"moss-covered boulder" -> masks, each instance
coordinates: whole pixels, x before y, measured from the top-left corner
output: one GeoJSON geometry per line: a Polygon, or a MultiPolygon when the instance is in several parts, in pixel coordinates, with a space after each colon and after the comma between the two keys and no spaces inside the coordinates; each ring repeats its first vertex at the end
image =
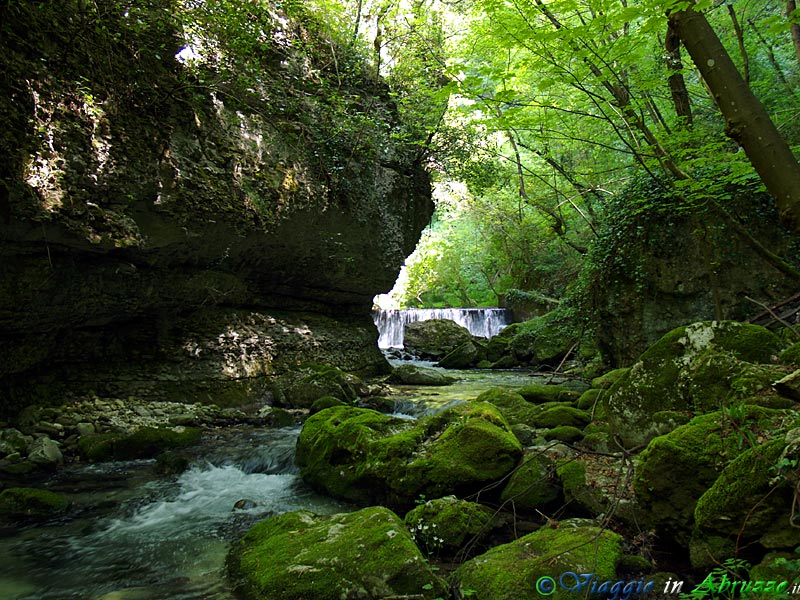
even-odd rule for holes
{"type": "Polygon", "coordinates": [[[338,398],[331,396],[323,396],[313,402],[309,410],[309,415],[312,415],[325,409],[336,406],[346,406],[347,404],[338,398]]]}
{"type": "Polygon", "coordinates": [[[483,392],[476,398],[476,402],[487,402],[498,408],[509,423],[530,425],[535,417],[542,412],[542,408],[526,401],[520,394],[503,388],[491,388],[483,392]]]}
{"type": "Polygon", "coordinates": [[[576,405],[578,409],[589,411],[593,409],[597,406],[602,395],[605,393],[603,389],[596,388],[592,388],[582,393],[577,402],[576,405]]]}
{"type": "Polygon", "coordinates": [[[582,440],[584,436],[583,432],[579,428],[572,426],[566,425],[553,428],[544,433],[544,439],[548,441],[559,441],[570,444],[578,442],[582,440]]]}
{"type": "Polygon", "coordinates": [[[637,499],[644,510],[649,522],[681,543],[687,543],[694,524],[694,517],[697,500],[713,485],[722,469],[747,449],[747,439],[769,435],[786,417],[787,413],[748,405],[736,405],[735,410],[721,411],[698,416],[667,434],[655,438],[637,458],[634,487],[637,499]]]}
{"type": "Polygon", "coordinates": [[[593,379],[592,380],[592,388],[606,389],[610,388],[613,384],[620,380],[623,376],[627,374],[630,369],[629,367],[621,367],[623,368],[614,369],[603,374],[593,379]]]}
{"type": "Polygon", "coordinates": [[[577,391],[556,385],[527,384],[516,391],[527,401],[533,403],[558,402],[575,402],[580,398],[581,394],[577,391]]]}
{"type": "Polygon", "coordinates": [[[26,520],[45,520],[56,516],[66,511],[70,504],[69,500],[63,495],[48,490],[33,488],[7,488],[0,493],[0,519],[13,521],[26,520]]]}
{"type": "Polygon", "coordinates": [[[496,517],[495,512],[484,505],[459,499],[453,495],[428,501],[407,512],[404,520],[412,536],[421,550],[429,556],[452,556],[463,550],[480,548],[482,540],[488,536],[500,523],[500,519],[496,517]]]}
{"type": "Polygon", "coordinates": [[[327,396],[333,397],[345,402],[352,402],[358,399],[359,391],[364,385],[359,378],[333,366],[312,364],[304,367],[296,371],[285,374],[276,381],[273,387],[273,395],[275,403],[284,406],[295,408],[310,408],[317,399],[327,396]]]}
{"type": "Polygon", "coordinates": [[[513,332],[509,346],[510,352],[520,364],[543,365],[555,365],[565,356],[578,340],[579,331],[571,320],[563,317],[557,309],[541,317],[535,318],[520,324],[513,332]]]}
{"type": "Polygon", "coordinates": [[[779,357],[781,363],[785,365],[789,365],[797,367],[800,367],[800,342],[797,342],[782,351],[779,357]]]}
{"type": "Polygon", "coordinates": [[[270,518],[255,525],[231,550],[228,561],[229,571],[242,597],[246,600],[334,600],[362,598],[378,599],[406,597],[429,599],[444,595],[444,585],[432,571],[409,534],[402,520],[389,510],[381,507],[371,507],[353,513],[319,517],[305,511],[288,513],[270,518]]]}
{"type": "Polygon", "coordinates": [[[532,419],[532,424],[538,427],[552,429],[557,427],[568,426],[575,427],[580,429],[587,425],[591,420],[589,414],[579,409],[568,406],[552,406],[543,411],[532,419]]]}
{"type": "Polygon", "coordinates": [[[560,485],[555,478],[555,466],[549,458],[538,452],[527,455],[520,465],[515,469],[501,495],[501,501],[511,507],[515,512],[532,513],[549,505],[556,501],[561,495],[560,485]]]}
{"type": "Polygon", "coordinates": [[[628,463],[621,458],[584,454],[580,454],[561,461],[556,468],[557,477],[561,484],[566,508],[574,513],[594,517],[602,516],[636,526],[641,519],[641,512],[629,484],[630,476],[628,463]]]}
{"type": "Polygon", "coordinates": [[[397,384],[406,385],[419,385],[442,386],[449,385],[455,382],[456,379],[443,373],[438,370],[421,366],[416,364],[408,363],[399,366],[393,369],[386,382],[397,384]]]}
{"type": "Polygon", "coordinates": [[[542,593],[535,587],[541,576],[556,577],[551,599],[556,600],[567,600],[576,598],[576,592],[561,589],[558,583],[558,575],[564,572],[594,573],[598,582],[613,581],[616,577],[616,565],[622,555],[622,539],[618,534],[587,524],[567,521],[559,524],[558,528],[544,528],[522,537],[510,543],[498,546],[462,565],[455,573],[452,585],[459,597],[468,597],[474,600],[516,600],[539,597],[542,593]]]}
{"type": "Polygon", "coordinates": [[[500,412],[490,404],[474,402],[455,406],[441,413],[412,422],[365,409],[334,406],[308,418],[298,439],[296,460],[303,478],[309,485],[335,497],[362,504],[384,503],[390,506],[409,507],[421,493],[428,497],[439,497],[451,494],[461,495],[471,493],[487,484],[501,479],[515,467],[523,450],[500,412]]]}
{"type": "Polygon", "coordinates": [[[415,356],[425,359],[438,360],[463,344],[473,340],[469,330],[448,319],[433,319],[429,320],[407,323],[404,330],[404,347],[406,351],[415,356]]]}
{"type": "Polygon", "coordinates": [[[439,367],[451,369],[465,369],[473,367],[486,360],[487,354],[485,347],[481,344],[471,339],[455,348],[443,357],[438,363],[439,367]]]}
{"type": "Polygon", "coordinates": [[[191,446],[196,444],[200,441],[201,433],[199,429],[189,427],[178,426],[174,427],[142,427],[131,433],[115,433],[93,434],[81,436],[78,442],[78,449],[84,457],[92,461],[127,460],[135,459],[152,458],[165,451],[191,446]]]}
{"type": "Polygon", "coordinates": [[[714,321],[697,323],[672,330],[649,348],[630,369],[609,390],[603,398],[609,422],[627,447],[641,446],[664,432],[654,425],[652,417],[657,411],[672,410],[694,413],[721,406],[732,399],[753,394],[752,390],[763,388],[769,377],[765,370],[744,363],[770,363],[783,348],[780,339],[767,329],[758,326],[730,321],[714,321]],[[707,389],[704,384],[710,385],[713,389],[707,389]]]}

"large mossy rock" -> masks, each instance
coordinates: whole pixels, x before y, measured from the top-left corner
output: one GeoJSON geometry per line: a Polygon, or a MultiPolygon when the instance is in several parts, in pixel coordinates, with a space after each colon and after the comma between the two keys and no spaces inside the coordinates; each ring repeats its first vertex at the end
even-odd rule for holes
{"type": "Polygon", "coordinates": [[[396,384],[407,385],[420,385],[441,386],[453,384],[457,380],[445,374],[438,370],[417,365],[412,363],[408,363],[395,367],[387,379],[387,382],[396,384]]]}
{"type": "Polygon", "coordinates": [[[0,493],[0,520],[15,521],[38,520],[46,520],[57,516],[66,511],[71,503],[64,495],[47,490],[35,488],[7,488],[0,493]]]}
{"type": "Polygon", "coordinates": [[[793,490],[797,477],[794,466],[800,458],[800,429],[793,429],[785,435],[746,450],[723,469],[713,484],[697,501],[694,513],[696,532],[704,537],[719,536],[737,539],[741,543],[746,543],[759,539],[765,547],[794,549],[800,542],[800,531],[786,525],[791,522],[793,490]]]}
{"type": "Polygon", "coordinates": [[[531,320],[509,326],[498,334],[504,338],[509,339],[508,352],[519,365],[548,365],[555,366],[579,340],[579,327],[570,319],[564,316],[557,310],[531,320]]]}
{"type": "Polygon", "coordinates": [[[499,480],[514,468],[522,452],[520,445],[500,412],[490,404],[474,402],[455,406],[438,414],[426,417],[414,422],[382,414],[372,410],[346,407],[332,407],[311,416],[305,423],[298,440],[296,460],[303,478],[309,485],[334,497],[362,504],[381,503],[402,508],[410,506],[421,495],[433,498],[451,494],[462,495],[474,492],[489,483],[499,480]]]}
{"type": "Polygon", "coordinates": [[[87,459],[93,461],[127,460],[149,458],[153,458],[165,451],[183,448],[197,444],[201,437],[201,430],[191,427],[177,426],[172,428],[166,427],[142,427],[131,433],[112,433],[90,434],[81,436],[78,441],[78,447],[82,455],[87,459]]]}
{"type": "Polygon", "coordinates": [[[469,551],[481,547],[481,542],[499,525],[500,521],[495,512],[486,506],[477,503],[459,499],[454,496],[448,496],[428,501],[407,512],[404,520],[418,546],[430,556],[453,556],[463,550],[469,551]]]}
{"type": "Polygon", "coordinates": [[[537,452],[526,456],[524,460],[513,472],[501,495],[501,501],[509,506],[515,513],[519,512],[532,514],[536,511],[545,508],[555,502],[561,495],[561,487],[555,478],[555,464],[547,457],[537,452]]]}
{"type": "Polygon", "coordinates": [[[406,324],[404,332],[404,347],[407,352],[419,358],[436,360],[443,357],[458,347],[472,340],[472,336],[466,328],[448,319],[430,319],[432,320],[419,321],[406,324]]]}
{"type": "Polygon", "coordinates": [[[0,66],[8,81],[29,81],[27,88],[3,84],[0,183],[0,413],[11,416],[30,403],[63,397],[65,391],[159,400],[166,393],[218,403],[221,395],[245,402],[264,396],[264,379],[309,361],[329,362],[352,372],[377,372],[385,367],[369,312],[375,294],[390,288],[433,211],[430,182],[413,142],[392,135],[403,125],[393,99],[371,65],[345,43],[337,48],[323,19],[302,2],[272,3],[259,13],[258,34],[245,17],[230,16],[231,44],[186,63],[174,58],[184,44],[178,32],[197,28],[193,15],[174,0],[143,0],[131,9],[115,3],[90,8],[76,3],[22,4],[3,14],[3,27],[19,35],[0,38],[0,66]],[[216,76],[219,61],[237,65],[238,81],[228,81],[224,95],[196,83],[216,76]],[[87,10],[103,20],[102,27],[86,27],[87,10]],[[41,128],[31,126],[34,113],[41,117],[41,128]],[[97,56],[115,56],[114,61],[96,61],[97,56]]]}
{"type": "Polygon", "coordinates": [[[769,388],[772,381],[780,377],[780,372],[757,364],[772,362],[784,345],[773,333],[759,326],[729,321],[694,323],[674,329],[649,348],[630,369],[611,388],[603,397],[609,423],[627,447],[641,446],[657,435],[665,433],[664,423],[656,414],[665,411],[684,411],[690,414],[714,410],[734,400],[744,398],[769,388]]]}
{"type": "Polygon", "coordinates": [[[481,344],[473,340],[470,340],[458,346],[451,351],[438,361],[437,366],[450,369],[466,369],[471,368],[486,360],[487,354],[486,348],[481,344]]]}
{"type": "Polygon", "coordinates": [[[273,402],[278,405],[294,408],[310,408],[315,401],[326,396],[336,398],[343,402],[352,403],[358,399],[359,393],[363,388],[361,380],[356,376],[330,365],[305,365],[300,369],[286,374],[280,377],[273,386],[273,402]]]}
{"type": "Polygon", "coordinates": [[[246,600],[333,600],[368,598],[375,600],[406,597],[430,600],[444,595],[444,585],[427,564],[400,518],[386,508],[371,507],[353,513],[319,517],[307,511],[292,512],[270,518],[255,525],[231,550],[228,562],[230,573],[242,597],[246,600]]]}
{"type": "Polygon", "coordinates": [[[786,420],[788,413],[749,405],[738,405],[735,410],[719,411],[698,416],[667,434],[655,438],[637,458],[634,485],[637,500],[647,516],[648,526],[654,526],[680,543],[686,544],[693,529],[696,503],[714,484],[723,468],[745,451],[749,438],[770,435],[786,420]]]}
{"type": "Polygon", "coordinates": [[[567,521],[559,524],[558,528],[544,528],[522,537],[510,543],[495,547],[463,564],[455,573],[453,585],[460,597],[473,590],[468,597],[474,600],[519,600],[523,598],[536,598],[542,596],[535,586],[541,576],[554,577],[556,581],[554,591],[549,597],[555,600],[567,600],[576,598],[576,593],[561,589],[558,584],[559,575],[564,572],[583,573],[594,573],[598,581],[614,580],[616,576],[616,566],[622,555],[622,538],[617,534],[592,525],[567,521]]]}
{"type": "Polygon", "coordinates": [[[526,401],[521,395],[516,392],[501,388],[491,388],[483,392],[476,398],[476,402],[487,402],[498,408],[507,421],[511,424],[521,424],[530,425],[535,417],[543,411],[542,407],[526,401]]]}

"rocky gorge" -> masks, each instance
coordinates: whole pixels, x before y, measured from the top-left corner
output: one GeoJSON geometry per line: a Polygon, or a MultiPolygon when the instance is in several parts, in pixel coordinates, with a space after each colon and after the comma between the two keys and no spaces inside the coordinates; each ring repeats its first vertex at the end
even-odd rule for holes
{"type": "MultiPolygon", "coordinates": [[[[507,600],[550,595],[559,600],[585,595],[602,600],[666,597],[675,581],[689,594],[711,574],[794,585],[799,580],[800,348],[790,323],[770,329],[737,321],[687,318],[709,310],[706,267],[692,274],[685,309],[637,330],[623,350],[623,317],[600,333],[621,368],[600,358],[581,327],[556,309],[508,327],[487,341],[448,321],[416,323],[407,330],[404,351],[432,362],[385,360],[370,315],[373,295],[388,289],[434,211],[429,176],[389,90],[376,71],[299,3],[273,4],[257,23],[257,53],[246,34],[257,15],[227,22],[242,28],[242,37],[223,38],[206,29],[208,47],[227,38],[233,48],[194,64],[187,61],[182,4],[152,0],[141,3],[7,3],[1,7],[3,85],[0,178],[0,592],[16,600],[233,600],[507,600]]],[[[602,310],[625,316],[614,302],[633,304],[635,282],[612,280],[619,292],[602,310]]],[[[635,321],[659,305],[659,296],[635,305],[635,321]]],[[[717,294],[736,296],[742,286],[732,277],[717,294]]]]}

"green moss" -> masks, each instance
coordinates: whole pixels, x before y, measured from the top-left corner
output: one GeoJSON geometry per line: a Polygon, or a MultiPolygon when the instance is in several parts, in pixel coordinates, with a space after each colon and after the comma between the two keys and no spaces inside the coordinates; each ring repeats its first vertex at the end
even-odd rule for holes
{"type": "Polygon", "coordinates": [[[326,408],[337,406],[345,406],[346,404],[341,400],[332,396],[324,396],[314,401],[309,411],[309,415],[315,414],[326,408]]]}
{"type": "Polygon", "coordinates": [[[797,342],[782,351],[779,358],[782,364],[794,366],[800,368],[800,342],[797,342]]]}
{"type": "Polygon", "coordinates": [[[407,513],[404,520],[418,546],[428,555],[436,554],[453,555],[468,544],[473,545],[489,534],[494,527],[495,513],[487,507],[477,503],[457,499],[454,495],[428,501],[407,513]]]}
{"type": "MultiPolygon", "coordinates": [[[[462,598],[466,590],[475,590],[471,597],[477,600],[517,600],[534,596],[534,585],[541,576],[552,576],[567,571],[579,573],[594,573],[599,580],[613,580],[616,576],[616,565],[621,556],[621,537],[615,533],[592,526],[574,525],[565,521],[557,528],[544,528],[520,538],[510,543],[493,548],[484,554],[465,563],[454,574],[453,585],[462,598]]],[[[557,587],[550,597],[554,600],[565,600],[575,598],[574,593],[563,590],[557,587]]]]}
{"type": "Polygon", "coordinates": [[[614,369],[592,380],[592,388],[608,389],[615,383],[620,380],[623,376],[627,374],[630,369],[629,367],[624,367],[622,368],[614,369]]]}
{"type": "Polygon", "coordinates": [[[556,440],[567,443],[573,443],[578,442],[583,439],[584,435],[582,431],[576,427],[570,426],[561,426],[548,430],[544,435],[544,439],[550,441],[556,440]]]}
{"type": "Polygon", "coordinates": [[[722,468],[745,450],[747,432],[769,432],[783,416],[781,412],[750,406],[740,406],[738,414],[732,415],[719,411],[695,417],[688,423],[667,434],[654,438],[637,459],[634,486],[637,499],[648,515],[653,524],[668,530],[684,543],[688,543],[688,536],[693,527],[695,507],[698,499],[712,486],[722,468]]]}
{"type": "Polygon", "coordinates": [[[362,503],[386,502],[394,506],[408,505],[421,493],[431,497],[467,492],[502,477],[513,469],[521,453],[521,446],[500,412],[491,404],[475,402],[456,406],[441,413],[413,422],[384,415],[371,410],[346,407],[331,407],[309,417],[298,439],[296,460],[304,479],[313,486],[339,498],[362,503]]]}
{"type": "Polygon", "coordinates": [[[62,495],[47,490],[32,488],[7,488],[0,493],[0,515],[7,518],[16,519],[46,519],[57,515],[66,511],[70,504],[69,500],[62,495]]]}
{"type": "Polygon", "coordinates": [[[613,450],[618,450],[614,444],[611,436],[606,432],[596,432],[594,433],[585,434],[579,445],[580,447],[593,452],[609,453],[613,450]]]}
{"type": "Polygon", "coordinates": [[[577,408],[588,411],[592,409],[597,403],[604,390],[593,388],[584,392],[579,398],[577,402],[577,408]]]}
{"type": "Polygon", "coordinates": [[[233,547],[228,561],[229,567],[243,597],[248,600],[267,598],[275,600],[339,600],[343,598],[367,597],[377,599],[410,595],[428,599],[444,595],[444,585],[425,562],[402,521],[393,512],[381,507],[374,507],[347,514],[317,517],[306,511],[282,514],[257,524],[233,547]]]}
{"type": "Polygon", "coordinates": [[[516,390],[526,401],[534,403],[555,402],[576,402],[581,394],[573,390],[555,385],[528,384],[516,390]]]}
{"type": "Polygon", "coordinates": [[[476,402],[487,402],[493,405],[499,409],[508,422],[514,424],[518,423],[527,424],[531,424],[536,416],[542,412],[542,408],[526,401],[520,394],[501,388],[492,388],[485,391],[478,396],[476,402]]]}
{"type": "Polygon", "coordinates": [[[535,427],[552,428],[567,426],[582,428],[588,424],[591,420],[590,416],[586,412],[576,408],[565,406],[555,406],[544,411],[534,417],[532,423],[535,427]]]}
{"type": "Polygon", "coordinates": [[[726,534],[735,534],[746,539],[760,535],[777,520],[789,520],[790,504],[787,498],[789,488],[769,494],[775,474],[774,468],[785,446],[785,442],[781,438],[745,451],[724,468],[713,484],[698,500],[694,512],[696,526],[700,529],[726,534]]]}
{"type": "Polygon", "coordinates": [[[501,501],[512,503],[513,510],[532,513],[536,510],[544,507],[557,500],[560,495],[560,487],[554,479],[554,466],[550,460],[537,452],[527,456],[522,464],[514,471],[501,495],[501,501]]]}
{"type": "Polygon", "coordinates": [[[81,436],[78,442],[79,450],[84,457],[92,461],[125,460],[148,458],[152,458],[165,451],[195,445],[200,441],[201,433],[199,429],[188,427],[176,427],[172,428],[160,427],[142,427],[132,433],[93,434],[81,436]]]}
{"type": "Polygon", "coordinates": [[[719,565],[726,559],[736,555],[736,543],[734,538],[703,534],[695,530],[692,535],[689,545],[689,556],[692,566],[699,569],[710,569],[719,565]]]}

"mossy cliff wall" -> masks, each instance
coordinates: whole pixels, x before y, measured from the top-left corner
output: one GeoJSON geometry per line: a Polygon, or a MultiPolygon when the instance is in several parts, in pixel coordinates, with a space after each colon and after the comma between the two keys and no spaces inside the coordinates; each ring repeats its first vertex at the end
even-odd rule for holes
{"type": "Polygon", "coordinates": [[[0,401],[6,414],[33,400],[55,401],[53,385],[100,390],[109,385],[120,394],[135,379],[137,394],[159,389],[153,380],[172,381],[187,397],[218,384],[248,388],[254,381],[305,360],[331,361],[348,370],[373,371],[384,365],[369,314],[372,296],[390,288],[405,257],[411,252],[432,211],[429,180],[412,146],[398,142],[404,131],[387,88],[353,51],[326,35],[330,28],[300,5],[289,16],[267,2],[257,14],[231,3],[225,23],[193,15],[206,53],[187,64],[175,58],[184,44],[186,5],[171,0],[72,2],[4,3],[0,10],[0,122],[0,355],[0,401]]]}
{"type": "Polygon", "coordinates": [[[597,339],[608,363],[617,366],[629,366],[653,343],[670,330],[700,320],[746,320],[762,312],[763,308],[748,298],[771,305],[795,293],[800,282],[800,237],[781,224],[771,198],[751,184],[730,187],[714,196],[706,194],[698,200],[672,196],[649,180],[635,180],[609,207],[609,223],[593,247],[590,256],[593,267],[589,279],[590,304],[597,326],[597,339]],[[784,262],[786,267],[783,271],[768,254],[784,262]]]}

